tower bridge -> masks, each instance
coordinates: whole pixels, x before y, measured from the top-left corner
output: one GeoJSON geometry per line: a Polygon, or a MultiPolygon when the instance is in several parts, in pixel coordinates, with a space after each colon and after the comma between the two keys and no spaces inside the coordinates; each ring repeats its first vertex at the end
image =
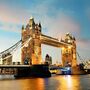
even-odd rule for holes
{"type": "Polygon", "coordinates": [[[74,37],[71,35],[67,33],[64,40],[59,41],[58,39],[42,34],[42,27],[40,23],[38,24],[37,25],[34,21],[34,18],[30,18],[29,22],[24,29],[24,26],[22,26],[22,44],[29,38],[31,37],[33,39],[28,43],[27,47],[22,48],[22,63],[24,63],[24,60],[27,59],[28,59],[30,65],[31,64],[41,64],[42,60],[41,59],[41,44],[44,44],[56,47],[61,48],[62,63],[64,67],[67,63],[71,64],[71,66],[76,66],[77,62],[76,53],[76,42],[75,37],[74,37]]]}
{"type": "Polygon", "coordinates": [[[44,44],[52,46],[59,48],[61,48],[62,63],[64,67],[65,66],[67,62],[71,64],[71,66],[76,66],[77,62],[76,51],[76,42],[75,37],[74,37],[68,33],[65,35],[65,39],[64,39],[60,41],[56,38],[55,38],[42,34],[42,27],[40,23],[38,24],[35,23],[34,18],[30,18],[30,19],[27,25],[25,26],[27,27],[22,26],[21,40],[17,42],[17,43],[6,50],[0,53],[0,57],[4,59],[5,59],[11,56],[13,51],[17,49],[16,48],[21,44],[21,63],[24,64],[24,61],[27,60],[28,60],[29,64],[32,65],[37,64],[41,64],[42,60],[41,59],[41,44],[44,44]]]}
{"type": "MultiPolygon", "coordinates": [[[[19,65],[12,65],[12,62],[11,65],[7,66],[9,65],[4,66],[6,65],[1,65],[0,68],[20,68],[19,72],[20,70],[21,74],[22,72],[21,68],[26,68],[24,71],[25,72],[27,68],[30,68],[31,68],[31,66],[35,65],[35,70],[37,66],[40,70],[42,66],[43,70],[46,68],[46,65],[43,66],[41,63],[42,62],[41,55],[41,44],[44,44],[52,46],[59,48],[57,49],[61,48],[62,64],[64,68],[68,63],[71,67],[75,67],[77,66],[77,62],[76,47],[76,42],[75,37],[74,37],[68,33],[65,36],[65,38],[60,40],[60,41],[56,38],[51,37],[43,34],[42,31],[42,27],[40,23],[38,24],[35,23],[34,18],[30,18],[30,19],[27,25],[25,26],[27,27],[22,26],[21,36],[21,40],[16,43],[16,44],[4,51],[0,53],[0,58],[2,58],[2,60],[7,60],[8,57],[13,56],[12,53],[13,52],[16,50],[19,45],[21,45],[21,63],[20,67],[19,65]],[[24,64],[28,64],[29,65],[24,65],[24,64]],[[41,66],[38,66],[39,65],[41,66]]],[[[43,71],[42,70],[40,71],[39,72],[39,73],[43,71]]],[[[29,69],[27,70],[31,70],[33,69],[29,69]]],[[[38,71],[37,69],[36,73],[38,71]]],[[[47,71],[48,70],[44,71],[47,72],[47,71]]],[[[28,73],[27,71],[26,73],[28,73]]],[[[34,73],[35,75],[35,72],[34,73]]]]}

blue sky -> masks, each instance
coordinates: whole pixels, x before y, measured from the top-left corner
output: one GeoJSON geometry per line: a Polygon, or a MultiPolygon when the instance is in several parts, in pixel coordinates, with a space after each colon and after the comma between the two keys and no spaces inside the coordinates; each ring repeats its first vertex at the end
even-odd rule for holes
{"type": "MultiPolygon", "coordinates": [[[[11,46],[15,43],[20,40],[21,36],[20,31],[21,33],[21,27],[23,24],[26,25],[28,23],[30,16],[33,16],[35,20],[36,23],[41,22],[42,26],[42,33],[50,36],[55,37],[59,39],[64,36],[67,32],[69,32],[74,36],[76,37],[77,43],[77,50],[83,59],[88,60],[86,59],[90,59],[90,47],[89,49],[90,43],[90,0],[0,0],[0,51],[2,51],[11,46]]],[[[49,53],[52,57],[54,62],[56,61],[60,61],[61,59],[61,53],[60,49],[44,45],[42,45],[42,58],[44,59],[46,53],[49,53]],[[55,56],[54,52],[57,53],[55,56]]]]}

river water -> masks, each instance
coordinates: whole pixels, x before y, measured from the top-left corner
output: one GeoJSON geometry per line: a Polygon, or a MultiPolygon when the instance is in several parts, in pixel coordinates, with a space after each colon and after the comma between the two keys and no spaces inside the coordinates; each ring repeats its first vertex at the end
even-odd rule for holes
{"type": "Polygon", "coordinates": [[[52,77],[48,78],[30,78],[18,79],[14,79],[14,77],[12,76],[0,76],[0,90],[90,90],[90,74],[86,75],[53,75],[52,77]]]}

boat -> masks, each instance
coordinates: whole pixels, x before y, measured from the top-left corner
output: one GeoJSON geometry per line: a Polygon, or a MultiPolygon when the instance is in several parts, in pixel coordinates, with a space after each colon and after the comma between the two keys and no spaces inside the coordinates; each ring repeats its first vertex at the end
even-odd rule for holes
{"type": "Polygon", "coordinates": [[[63,68],[58,68],[56,74],[57,75],[71,75],[71,67],[61,67],[63,68]]]}

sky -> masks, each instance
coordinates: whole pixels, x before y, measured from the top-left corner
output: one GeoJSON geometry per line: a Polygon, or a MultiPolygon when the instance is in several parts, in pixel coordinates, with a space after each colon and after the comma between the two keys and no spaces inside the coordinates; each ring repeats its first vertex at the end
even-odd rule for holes
{"type": "MultiPolygon", "coordinates": [[[[21,39],[21,28],[23,24],[25,26],[28,22],[31,16],[33,16],[36,23],[37,23],[41,22],[42,28],[42,33],[46,35],[54,37],[60,39],[64,37],[66,33],[71,33],[74,37],[75,35],[77,47],[77,51],[83,60],[87,60],[90,59],[90,21],[90,0],[0,0],[0,52],[8,48],[14,44],[21,39]]],[[[42,45],[42,59],[44,60],[46,54],[50,54],[48,55],[52,56],[53,62],[57,62],[55,61],[61,62],[61,49],[59,48],[51,47],[53,46],[42,45]]],[[[79,58],[78,59],[79,61],[79,58]]]]}

